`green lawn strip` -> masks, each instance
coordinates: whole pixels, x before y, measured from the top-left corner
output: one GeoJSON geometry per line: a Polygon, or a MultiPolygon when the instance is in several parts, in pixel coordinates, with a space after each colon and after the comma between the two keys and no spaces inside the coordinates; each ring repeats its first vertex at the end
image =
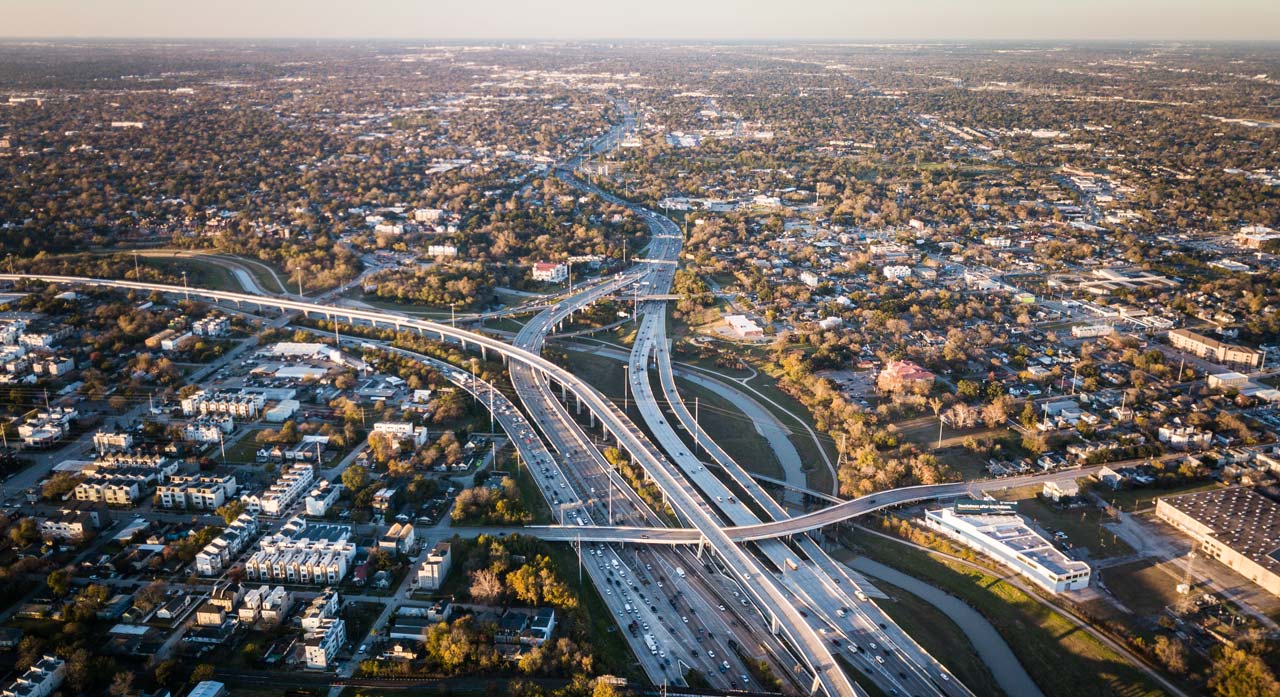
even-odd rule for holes
{"type": "Polygon", "coordinates": [[[1155,506],[1155,499],[1167,496],[1211,490],[1222,487],[1220,483],[1209,481],[1207,482],[1197,482],[1180,486],[1167,488],[1149,488],[1112,490],[1106,486],[1095,486],[1093,490],[1110,503],[1118,507],[1125,512],[1132,512],[1155,506]]]}
{"type": "MultiPolygon", "coordinates": [[[[721,395],[693,383],[677,378],[677,388],[691,414],[695,412],[694,398],[698,399],[696,413],[700,427],[732,458],[747,471],[779,479],[785,476],[781,466],[767,439],[760,435],[749,417],[721,395]]],[[[690,433],[689,442],[694,442],[690,433]]]]}
{"type": "Polygon", "coordinates": [[[1088,633],[1077,627],[1063,615],[1046,607],[1020,590],[998,578],[957,563],[933,557],[913,548],[865,533],[857,535],[857,547],[867,556],[918,578],[964,600],[987,618],[1007,642],[1024,667],[1048,697],[1074,697],[1078,695],[1132,697],[1163,694],[1142,671],[1088,633]]]}
{"type": "Polygon", "coordinates": [[[856,668],[843,656],[837,653],[834,656],[837,663],[846,674],[854,682],[870,697],[889,697],[869,676],[856,668]]]}
{"type": "Polygon", "coordinates": [[[187,284],[191,287],[224,291],[243,292],[247,290],[243,288],[232,272],[226,268],[208,261],[203,261],[196,257],[169,258],[159,257],[142,257],[141,263],[174,275],[180,275],[183,271],[187,272],[187,284]]]}
{"type": "Polygon", "coordinates": [[[890,595],[890,600],[876,602],[905,632],[919,643],[926,651],[944,664],[952,674],[977,695],[999,696],[1005,694],[960,627],[934,606],[904,590],[884,581],[876,579],[875,586],[890,595]]]}

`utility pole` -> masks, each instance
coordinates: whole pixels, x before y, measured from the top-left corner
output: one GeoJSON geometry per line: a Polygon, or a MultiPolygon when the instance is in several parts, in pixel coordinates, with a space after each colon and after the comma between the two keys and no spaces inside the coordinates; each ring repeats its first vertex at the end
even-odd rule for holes
{"type": "Polygon", "coordinates": [[[135,264],[135,280],[141,281],[140,271],[138,257],[138,255],[135,251],[133,255],[135,264]]]}
{"type": "Polygon", "coordinates": [[[189,301],[189,288],[188,284],[187,271],[183,270],[182,273],[184,289],[184,293],[185,299],[189,301]]]}
{"type": "Polygon", "coordinates": [[[695,437],[695,457],[700,457],[700,451],[701,429],[699,423],[699,400],[696,396],[694,400],[695,404],[694,416],[695,426],[694,439],[695,437]]]}

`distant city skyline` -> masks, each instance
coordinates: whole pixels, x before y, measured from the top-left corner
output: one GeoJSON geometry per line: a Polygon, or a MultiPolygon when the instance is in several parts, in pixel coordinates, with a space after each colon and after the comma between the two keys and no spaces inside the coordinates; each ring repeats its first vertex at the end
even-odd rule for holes
{"type": "Polygon", "coordinates": [[[735,40],[1201,40],[1280,40],[1280,3],[1273,0],[1073,0],[900,0],[890,3],[861,0],[797,0],[765,3],[728,0],[663,0],[604,2],[597,0],[562,0],[538,2],[527,0],[370,0],[355,3],[348,0],[230,0],[214,3],[179,0],[114,0],[106,3],[77,0],[0,0],[0,36],[12,38],[262,38],[476,40],[565,39],[570,40],[684,39],[735,40]]]}

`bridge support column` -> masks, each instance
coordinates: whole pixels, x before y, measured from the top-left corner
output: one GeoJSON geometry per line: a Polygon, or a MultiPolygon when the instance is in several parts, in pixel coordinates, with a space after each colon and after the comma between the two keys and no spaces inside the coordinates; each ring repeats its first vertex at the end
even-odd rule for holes
{"type": "Polygon", "coordinates": [[[781,626],[776,612],[770,611],[770,630],[772,634],[777,635],[781,633],[781,626]]]}
{"type": "Polygon", "coordinates": [[[564,383],[560,383],[561,400],[567,402],[567,392],[564,383]]]}
{"type": "Polygon", "coordinates": [[[815,674],[814,680],[810,691],[810,695],[815,695],[819,693],[822,688],[821,680],[819,675],[815,674]]]}
{"type": "Polygon", "coordinates": [[[580,416],[582,409],[582,401],[580,397],[576,397],[576,414],[580,416]]]}
{"type": "Polygon", "coordinates": [[[699,538],[697,546],[696,552],[696,556],[700,561],[703,557],[703,553],[707,542],[705,535],[699,538]]]}
{"type": "Polygon", "coordinates": [[[481,348],[482,360],[488,361],[487,360],[487,347],[483,346],[479,347],[481,348]]]}

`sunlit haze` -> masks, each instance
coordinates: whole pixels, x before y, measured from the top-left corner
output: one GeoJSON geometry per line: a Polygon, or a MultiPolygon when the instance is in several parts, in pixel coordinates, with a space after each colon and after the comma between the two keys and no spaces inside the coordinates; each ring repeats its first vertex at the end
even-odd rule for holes
{"type": "Polygon", "coordinates": [[[1116,2],[1100,0],[906,0],[888,3],[859,0],[800,0],[792,2],[736,2],[732,0],[668,0],[604,2],[597,0],[526,1],[522,0],[369,0],[306,0],[199,2],[188,0],[117,0],[110,2],[84,2],[80,0],[7,0],[0,4],[0,34],[12,37],[176,37],[256,38],[273,37],[333,38],[508,39],[535,38],[592,39],[676,38],[681,39],[1074,39],[1097,40],[1131,39],[1270,40],[1280,38],[1280,3],[1263,0],[1123,0],[1116,2]]]}

